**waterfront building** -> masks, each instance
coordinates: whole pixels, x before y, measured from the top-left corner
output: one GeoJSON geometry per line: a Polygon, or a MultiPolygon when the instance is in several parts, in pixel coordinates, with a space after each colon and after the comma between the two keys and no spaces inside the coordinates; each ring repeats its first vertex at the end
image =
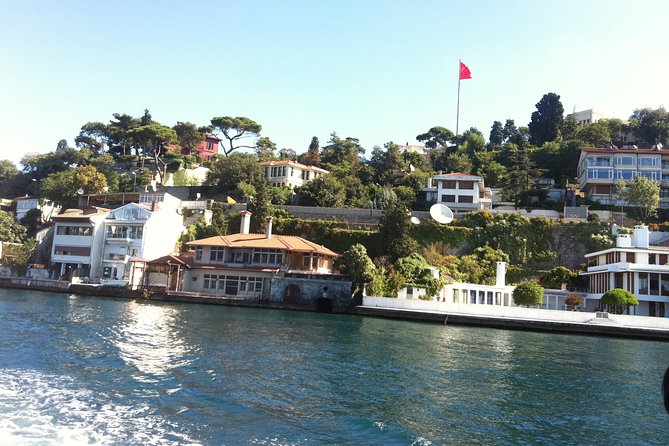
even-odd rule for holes
{"type": "Polygon", "coordinates": [[[647,225],[639,225],[634,227],[633,234],[617,234],[615,247],[587,254],[587,271],[580,273],[587,277],[589,285],[584,304],[586,309],[593,310],[602,307],[599,301],[604,293],[613,288],[621,288],[629,291],[637,297],[639,305],[630,308],[631,314],[649,316],[665,317],[668,312],[669,294],[669,247],[649,245],[650,235],[647,225]]]}
{"type": "MultiPolygon", "coordinates": [[[[55,224],[52,248],[52,259],[51,276],[56,279],[97,282],[118,285],[138,285],[132,281],[130,264],[131,259],[152,259],[173,253],[178,239],[183,230],[183,217],[179,212],[182,202],[168,193],[135,193],[137,202],[124,202],[129,198],[136,198],[123,194],[102,194],[86,197],[87,202],[94,201],[108,207],[100,206],[69,210],[53,218],[55,224]],[[124,201],[119,207],[118,200],[124,201]]],[[[132,277],[142,277],[137,271],[132,277]]]]}
{"type": "Polygon", "coordinates": [[[272,233],[272,217],[267,219],[265,234],[249,233],[251,212],[241,211],[241,231],[237,234],[211,237],[186,243],[190,248],[194,249],[194,258],[186,275],[183,286],[184,291],[192,291],[218,295],[252,297],[256,298],[269,297],[270,287],[270,280],[279,276],[300,275],[307,275],[313,278],[322,277],[333,274],[333,263],[338,254],[325,247],[296,236],[276,235],[272,233]]]}
{"type": "Polygon", "coordinates": [[[327,170],[312,166],[306,165],[289,160],[266,161],[258,164],[264,168],[264,175],[267,182],[271,187],[287,187],[291,189],[302,186],[308,182],[317,178],[322,175],[329,173],[327,170]]]}
{"type": "Polygon", "coordinates": [[[588,199],[604,204],[622,206],[628,204],[619,199],[616,188],[616,183],[622,180],[632,181],[639,177],[645,177],[658,182],[660,186],[660,208],[669,208],[669,150],[658,148],[639,148],[630,145],[620,147],[612,146],[608,148],[582,148],[578,165],[578,176],[580,189],[588,199]]]}
{"type": "Polygon", "coordinates": [[[492,208],[492,193],[491,189],[485,187],[483,177],[460,172],[444,174],[440,173],[428,179],[427,187],[422,190],[426,193],[426,201],[433,203],[440,203],[446,205],[456,214],[460,214],[472,211],[488,210],[492,208]]]}

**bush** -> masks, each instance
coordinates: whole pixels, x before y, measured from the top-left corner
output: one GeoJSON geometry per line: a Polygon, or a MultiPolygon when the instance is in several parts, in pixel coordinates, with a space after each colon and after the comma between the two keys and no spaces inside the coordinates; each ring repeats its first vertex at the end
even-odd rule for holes
{"type": "Polygon", "coordinates": [[[535,306],[541,305],[543,302],[543,289],[537,282],[531,281],[525,281],[516,286],[513,292],[513,299],[516,305],[535,306]]]}
{"type": "Polygon", "coordinates": [[[577,294],[569,294],[564,298],[564,302],[568,309],[573,311],[574,310],[578,307],[582,305],[584,301],[583,297],[577,294]]]}
{"type": "Polygon", "coordinates": [[[614,288],[606,292],[600,299],[600,303],[607,306],[611,312],[618,314],[622,314],[624,310],[629,308],[632,305],[638,305],[639,303],[635,296],[630,292],[626,290],[618,288],[614,288]]]}

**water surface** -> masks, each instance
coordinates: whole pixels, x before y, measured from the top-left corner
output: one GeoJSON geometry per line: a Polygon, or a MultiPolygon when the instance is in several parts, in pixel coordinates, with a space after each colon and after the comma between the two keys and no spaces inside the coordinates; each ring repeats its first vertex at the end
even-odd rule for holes
{"type": "Polygon", "coordinates": [[[662,406],[660,384],[664,370],[669,364],[669,344],[659,342],[449,326],[347,316],[187,304],[171,304],[0,289],[0,444],[34,445],[69,444],[134,445],[297,445],[364,444],[393,445],[485,444],[514,445],[665,445],[669,436],[669,418],[662,406]]]}

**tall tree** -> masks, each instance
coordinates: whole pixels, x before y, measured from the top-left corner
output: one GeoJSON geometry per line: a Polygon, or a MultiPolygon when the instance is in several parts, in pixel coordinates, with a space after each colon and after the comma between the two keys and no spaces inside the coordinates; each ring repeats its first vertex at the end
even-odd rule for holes
{"type": "Polygon", "coordinates": [[[391,261],[393,262],[412,253],[417,251],[418,246],[415,240],[411,237],[410,232],[412,225],[410,218],[410,214],[405,205],[398,200],[387,203],[379,222],[380,241],[382,241],[381,252],[389,256],[391,261]]]}
{"type": "Polygon", "coordinates": [[[261,137],[256,141],[255,152],[261,162],[270,161],[276,158],[275,153],[276,145],[270,138],[266,137],[261,137]]]}
{"type": "Polygon", "coordinates": [[[103,152],[109,137],[109,127],[101,122],[88,122],[82,126],[79,134],[75,139],[76,146],[80,148],[87,148],[97,155],[101,154],[103,152]]]}
{"type": "Polygon", "coordinates": [[[22,243],[26,241],[26,228],[18,223],[13,215],[8,212],[0,210],[0,242],[18,243],[22,243]]]}
{"type": "Polygon", "coordinates": [[[197,126],[190,122],[183,122],[179,121],[172,128],[176,134],[178,143],[183,152],[193,155],[197,153],[197,146],[204,141],[205,137],[204,132],[200,132],[197,126]]]}
{"type": "Polygon", "coordinates": [[[657,215],[657,211],[660,199],[660,189],[659,184],[655,181],[646,177],[640,176],[633,181],[628,183],[624,181],[620,181],[616,185],[620,198],[628,202],[632,208],[630,213],[637,219],[645,223],[648,219],[657,215]]]}
{"type": "Polygon", "coordinates": [[[246,153],[234,153],[227,157],[219,155],[215,155],[209,158],[207,165],[210,169],[206,179],[205,184],[216,187],[219,192],[229,192],[235,190],[238,184],[244,181],[255,185],[262,181],[265,181],[263,168],[258,164],[258,158],[254,155],[246,153]]]}
{"type": "Polygon", "coordinates": [[[164,158],[169,144],[176,144],[178,141],[177,133],[172,128],[156,123],[149,123],[151,124],[142,125],[133,129],[128,132],[136,145],[142,148],[143,157],[152,156],[154,163],[154,169],[156,176],[160,177],[161,182],[165,181],[167,172],[167,163],[164,158]]]}
{"type": "Polygon", "coordinates": [[[504,136],[504,141],[507,141],[513,137],[518,134],[518,129],[515,124],[515,121],[512,119],[507,119],[504,126],[503,130],[504,136]]]}
{"type": "Polygon", "coordinates": [[[342,207],[346,199],[346,195],[343,184],[333,174],[329,174],[320,176],[301,187],[296,190],[301,205],[323,207],[342,207]]]}
{"type": "Polygon", "coordinates": [[[352,168],[358,167],[361,162],[361,157],[365,152],[364,148],[360,145],[358,138],[348,137],[344,139],[339,138],[336,132],[333,132],[327,146],[322,147],[321,160],[324,163],[328,163],[334,165],[345,163],[352,168]]]}
{"type": "Polygon", "coordinates": [[[251,221],[251,230],[260,233],[264,232],[267,217],[273,216],[274,208],[271,202],[271,197],[269,193],[269,187],[264,179],[256,184],[256,194],[248,207],[248,211],[252,212],[251,221]]]}
{"type": "Polygon", "coordinates": [[[40,189],[42,195],[60,205],[64,208],[73,207],[77,205],[78,196],[80,191],[86,194],[98,193],[102,192],[107,185],[106,179],[104,175],[98,172],[96,168],[92,166],[80,166],[73,169],[68,170],[51,174],[43,180],[40,189]]]}
{"type": "Polygon", "coordinates": [[[579,123],[573,114],[565,116],[562,127],[560,132],[563,140],[568,141],[576,139],[579,128],[579,123]]]}
{"type": "Polygon", "coordinates": [[[663,106],[656,109],[646,108],[635,110],[629,119],[631,127],[635,135],[640,141],[640,143],[650,146],[660,143],[664,145],[668,145],[669,125],[669,114],[663,106]]]}
{"type": "Polygon", "coordinates": [[[537,110],[532,113],[529,125],[530,141],[533,145],[540,146],[547,141],[554,141],[557,139],[564,120],[564,109],[560,100],[560,96],[554,93],[546,93],[536,105],[537,110]]]}
{"type": "Polygon", "coordinates": [[[223,152],[225,156],[229,156],[234,151],[241,148],[255,148],[254,145],[244,144],[242,143],[246,138],[258,136],[263,127],[249,118],[245,117],[235,117],[225,116],[223,117],[214,117],[211,122],[215,129],[223,134],[226,141],[222,143],[223,147],[223,152]]]}
{"type": "Polygon", "coordinates": [[[454,137],[453,132],[448,129],[444,127],[439,126],[435,126],[430,129],[425,133],[416,136],[416,140],[423,142],[425,146],[434,149],[438,147],[446,147],[451,141],[454,137]]]}
{"type": "Polygon", "coordinates": [[[537,172],[529,156],[527,149],[524,145],[519,146],[511,145],[509,158],[510,164],[508,169],[505,183],[502,192],[507,199],[512,199],[516,208],[523,202],[532,186],[533,174],[537,172]]]}
{"type": "MultiPolygon", "coordinates": [[[[133,148],[132,137],[129,133],[132,129],[140,126],[140,120],[127,114],[113,113],[113,119],[107,126],[109,151],[117,155],[124,156],[129,155],[129,151],[133,148]]],[[[135,150],[139,151],[139,147],[135,150]]]]}
{"type": "Polygon", "coordinates": [[[491,145],[501,146],[504,141],[504,129],[503,124],[499,121],[494,121],[490,132],[489,141],[491,145]]]}
{"type": "Polygon", "coordinates": [[[313,136],[308,148],[307,152],[303,154],[298,157],[298,162],[307,165],[320,166],[321,161],[320,154],[320,148],[319,139],[315,136],[313,136]]]}

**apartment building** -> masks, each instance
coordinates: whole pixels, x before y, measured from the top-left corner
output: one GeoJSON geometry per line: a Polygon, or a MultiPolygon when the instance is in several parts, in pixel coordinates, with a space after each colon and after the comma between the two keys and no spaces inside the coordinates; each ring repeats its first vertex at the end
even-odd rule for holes
{"type": "Polygon", "coordinates": [[[584,192],[587,198],[604,204],[615,205],[623,205],[617,194],[616,183],[622,180],[633,181],[639,177],[645,177],[657,181],[660,185],[660,207],[669,209],[669,150],[659,149],[641,149],[634,146],[624,146],[620,148],[613,146],[609,148],[582,148],[578,165],[578,177],[581,192],[584,192]]]}
{"type": "Polygon", "coordinates": [[[428,179],[427,187],[422,190],[426,193],[426,199],[428,202],[439,203],[447,205],[455,214],[481,210],[487,210],[492,208],[492,193],[491,189],[485,187],[483,177],[478,176],[465,173],[452,173],[444,174],[440,173],[428,179]]]}
{"type": "Polygon", "coordinates": [[[330,172],[326,170],[313,166],[309,166],[289,160],[272,161],[262,162],[260,164],[264,169],[266,182],[272,187],[288,187],[291,189],[302,186],[308,182],[330,172]]]}
{"type": "Polygon", "coordinates": [[[589,284],[584,304],[586,309],[602,308],[599,301],[604,293],[611,289],[616,288],[626,289],[636,296],[640,304],[630,309],[631,314],[662,317],[669,313],[669,247],[653,246],[649,244],[650,236],[648,227],[644,225],[634,226],[633,234],[617,234],[615,247],[600,251],[586,254],[588,269],[580,274],[587,276],[589,284]]]}

